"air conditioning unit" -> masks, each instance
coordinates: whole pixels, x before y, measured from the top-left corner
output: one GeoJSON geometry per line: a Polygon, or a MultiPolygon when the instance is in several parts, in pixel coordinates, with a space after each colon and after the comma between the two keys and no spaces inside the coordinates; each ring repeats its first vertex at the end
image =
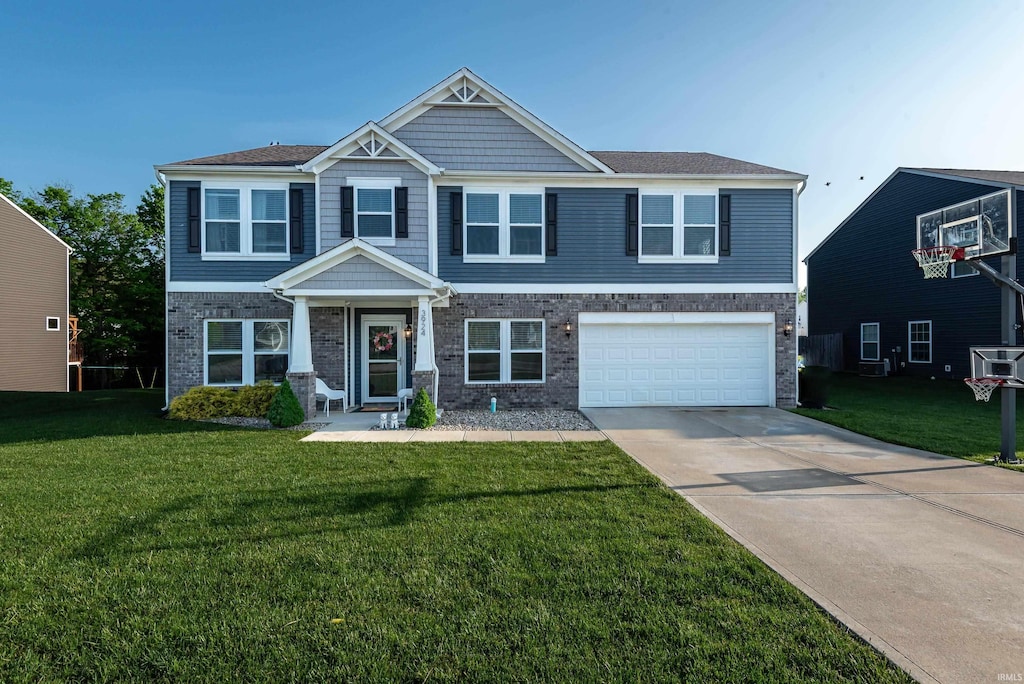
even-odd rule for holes
{"type": "Polygon", "coordinates": [[[860,362],[859,367],[859,375],[865,377],[884,377],[888,374],[889,368],[888,369],[889,364],[888,359],[884,361],[880,361],[860,362]]]}

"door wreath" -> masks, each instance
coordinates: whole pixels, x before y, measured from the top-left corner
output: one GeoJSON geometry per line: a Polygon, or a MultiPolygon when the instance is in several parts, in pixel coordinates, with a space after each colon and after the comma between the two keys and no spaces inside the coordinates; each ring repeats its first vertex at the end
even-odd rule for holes
{"type": "Polygon", "coordinates": [[[390,351],[393,347],[394,343],[394,338],[392,334],[386,331],[382,331],[375,334],[372,340],[373,349],[378,353],[382,353],[390,351]]]}

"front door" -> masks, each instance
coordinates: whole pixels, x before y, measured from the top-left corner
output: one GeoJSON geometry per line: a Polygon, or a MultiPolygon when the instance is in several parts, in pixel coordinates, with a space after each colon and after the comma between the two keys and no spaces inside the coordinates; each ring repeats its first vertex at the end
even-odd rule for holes
{"type": "Polygon", "coordinates": [[[361,322],[362,366],[362,404],[370,403],[397,402],[398,390],[404,388],[404,379],[405,341],[403,333],[405,319],[400,316],[374,316],[362,316],[361,322]]]}

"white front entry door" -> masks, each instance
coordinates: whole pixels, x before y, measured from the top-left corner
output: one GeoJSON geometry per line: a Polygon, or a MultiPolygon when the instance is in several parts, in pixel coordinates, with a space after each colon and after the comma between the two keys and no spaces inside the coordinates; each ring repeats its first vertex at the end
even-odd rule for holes
{"type": "Polygon", "coordinates": [[[404,388],[406,355],[404,333],[405,319],[400,316],[390,316],[366,315],[361,318],[362,394],[362,403],[396,402],[398,390],[404,388]]]}

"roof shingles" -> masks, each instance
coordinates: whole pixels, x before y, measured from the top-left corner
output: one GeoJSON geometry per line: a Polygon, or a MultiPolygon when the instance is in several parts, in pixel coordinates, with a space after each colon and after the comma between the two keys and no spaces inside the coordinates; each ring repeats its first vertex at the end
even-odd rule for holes
{"type": "MultiPolygon", "coordinates": [[[[695,175],[708,176],[751,175],[801,175],[792,172],[708,153],[671,152],[595,151],[589,153],[618,173],[695,175]]],[[[167,166],[252,166],[256,167],[293,166],[304,164],[328,148],[327,146],[304,145],[271,145],[269,146],[175,162],[167,166]]]]}

